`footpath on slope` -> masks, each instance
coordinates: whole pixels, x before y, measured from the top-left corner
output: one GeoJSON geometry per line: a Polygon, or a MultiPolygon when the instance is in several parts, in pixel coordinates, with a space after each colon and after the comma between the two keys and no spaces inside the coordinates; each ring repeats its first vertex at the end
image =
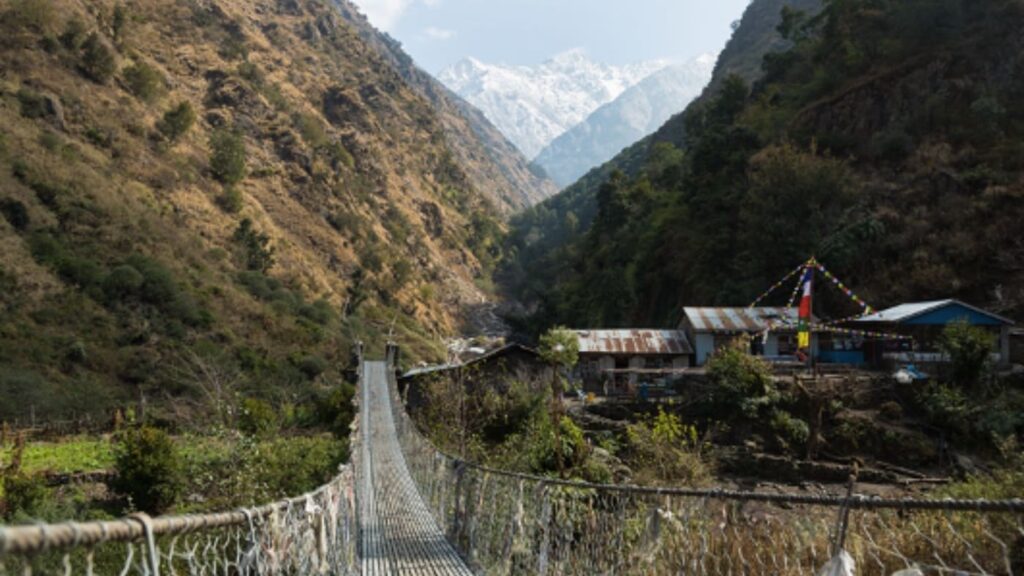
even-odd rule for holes
{"type": "Polygon", "coordinates": [[[399,445],[391,408],[386,366],[385,362],[365,362],[362,366],[359,432],[360,442],[355,465],[359,526],[359,547],[362,574],[371,576],[396,574],[423,575],[473,575],[439,528],[417,489],[410,474],[399,445]]]}

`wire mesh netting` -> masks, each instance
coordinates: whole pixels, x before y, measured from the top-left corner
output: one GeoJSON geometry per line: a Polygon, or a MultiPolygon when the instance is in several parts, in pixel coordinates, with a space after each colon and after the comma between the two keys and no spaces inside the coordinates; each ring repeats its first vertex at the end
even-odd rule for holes
{"type": "Polygon", "coordinates": [[[0,529],[0,575],[25,576],[36,574],[158,575],[163,574],[218,575],[355,574],[356,519],[354,512],[353,473],[346,466],[335,479],[311,493],[274,504],[226,513],[155,518],[139,515],[116,521],[31,526],[0,529]]]}
{"type": "MultiPolygon", "coordinates": [[[[749,575],[956,574],[1024,574],[1024,500],[886,500],[850,495],[844,497],[598,485],[514,473],[461,462],[438,451],[416,428],[403,407],[391,369],[369,383],[387,415],[376,428],[358,426],[354,439],[357,466],[372,458],[389,463],[385,474],[415,485],[398,493],[382,484],[383,499],[366,499],[378,486],[357,486],[353,470],[346,466],[333,481],[304,496],[256,508],[213,514],[152,518],[139,515],[116,521],[0,528],[0,575],[67,574],[119,574],[261,575],[354,574],[360,571],[359,549],[370,548],[385,556],[423,545],[429,516],[475,573],[491,575],[534,574],[740,574],[749,575]],[[398,534],[398,541],[366,548],[367,519],[357,516],[357,487],[363,508],[374,502],[385,502],[384,516],[374,515],[381,535],[398,534]],[[425,529],[416,535],[398,525],[415,521],[425,529]],[[428,510],[411,519],[410,499],[428,510]],[[393,444],[398,439],[391,456],[380,452],[381,442],[393,444]]],[[[453,573],[423,561],[420,553],[403,573],[453,573]]],[[[401,562],[372,563],[393,574],[401,562]]],[[[363,480],[374,481],[375,475],[359,474],[363,480]]]]}
{"type": "Polygon", "coordinates": [[[862,497],[813,496],[592,485],[500,471],[462,462],[442,454],[419,433],[405,411],[393,379],[389,384],[397,432],[410,471],[441,528],[474,569],[483,574],[747,574],[802,575],[818,573],[842,548],[850,555],[858,574],[892,574],[905,569],[905,574],[1024,574],[1024,502],[885,500],[862,497]]]}

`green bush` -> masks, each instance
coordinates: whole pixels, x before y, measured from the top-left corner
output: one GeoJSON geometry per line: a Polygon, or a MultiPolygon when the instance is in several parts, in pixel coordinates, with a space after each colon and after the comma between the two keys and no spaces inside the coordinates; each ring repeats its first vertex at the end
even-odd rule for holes
{"type": "Polygon", "coordinates": [[[117,65],[114,51],[98,33],[92,32],[82,45],[81,68],[87,77],[98,83],[103,84],[107,83],[117,70],[117,65]]]}
{"type": "Polygon", "coordinates": [[[297,437],[274,441],[262,447],[257,468],[263,474],[268,498],[280,498],[302,494],[327,482],[338,473],[338,466],[348,459],[348,442],[327,437],[297,437]]]}
{"type": "Polygon", "coordinates": [[[763,360],[754,356],[749,353],[749,339],[742,337],[716,351],[707,364],[707,374],[713,385],[709,398],[714,409],[723,417],[730,417],[738,413],[749,419],[754,419],[778,402],[780,396],[773,382],[770,366],[763,360]]]}
{"type": "Polygon", "coordinates": [[[210,168],[215,178],[225,184],[231,185],[240,182],[246,175],[246,150],[244,140],[240,134],[224,129],[218,129],[211,136],[209,140],[210,152],[210,168]]]}
{"type": "Polygon", "coordinates": [[[248,217],[241,221],[232,238],[242,248],[244,262],[246,269],[265,273],[274,265],[274,248],[269,245],[269,238],[266,234],[254,230],[252,222],[248,217]]]}
{"type": "Polygon", "coordinates": [[[989,363],[990,356],[994,348],[994,337],[983,328],[971,326],[965,321],[958,321],[947,325],[943,331],[939,343],[940,349],[949,356],[950,360],[953,381],[958,385],[964,388],[970,388],[976,386],[980,381],[989,363]]]}
{"type": "Polygon", "coordinates": [[[656,417],[630,425],[627,430],[629,461],[640,479],[656,483],[675,483],[682,482],[690,486],[705,483],[710,477],[710,472],[700,453],[701,447],[696,428],[682,423],[678,416],[659,407],[659,411],[656,417]]]}
{"type": "Polygon", "coordinates": [[[243,433],[260,438],[270,437],[280,429],[280,420],[273,407],[266,401],[255,398],[245,398],[242,402],[239,418],[239,428],[243,433]]]}
{"type": "Polygon", "coordinates": [[[797,449],[805,446],[810,436],[810,431],[808,423],[801,419],[794,417],[787,411],[778,409],[773,411],[770,423],[771,429],[784,441],[787,448],[797,449]]]}
{"type": "Polygon", "coordinates": [[[13,199],[5,198],[0,201],[0,212],[3,216],[13,228],[19,231],[23,231],[28,227],[30,220],[26,207],[22,202],[13,199]]]}
{"type": "Polygon", "coordinates": [[[44,480],[41,476],[22,473],[15,474],[5,474],[2,480],[2,498],[0,498],[0,511],[5,519],[10,520],[19,515],[31,517],[35,515],[40,506],[45,502],[47,494],[44,480]]]}
{"type": "Polygon", "coordinates": [[[103,281],[103,291],[108,300],[114,302],[119,302],[138,297],[145,282],[145,279],[141,273],[132,266],[125,264],[112,270],[103,281]]]}
{"type": "Polygon", "coordinates": [[[221,209],[228,213],[233,214],[240,212],[244,206],[243,194],[235,186],[226,186],[221,194],[217,199],[217,203],[221,209]]]}
{"type": "Polygon", "coordinates": [[[116,476],[112,486],[116,492],[130,497],[135,508],[153,514],[162,513],[174,505],[181,493],[182,487],[182,462],[169,435],[159,429],[144,426],[127,430],[122,433],[115,449],[115,466],[116,476]]]}
{"type": "Polygon", "coordinates": [[[976,416],[976,410],[964,392],[956,387],[940,384],[933,384],[921,392],[919,400],[930,423],[937,427],[950,432],[962,439],[970,433],[973,421],[976,416]]]}
{"type": "Polygon", "coordinates": [[[124,77],[130,91],[141,100],[146,102],[150,102],[164,92],[164,79],[160,72],[144,62],[138,62],[124,70],[124,77]]]}
{"type": "Polygon", "coordinates": [[[328,393],[319,398],[316,404],[316,416],[320,424],[327,427],[337,438],[347,438],[350,433],[350,427],[355,414],[353,400],[356,391],[354,386],[344,381],[335,387],[328,393]]]}
{"type": "Polygon", "coordinates": [[[302,373],[310,380],[314,380],[328,369],[327,361],[318,356],[312,355],[303,358],[299,361],[297,366],[302,373]]]}
{"type": "Polygon", "coordinates": [[[194,123],[196,119],[196,114],[188,101],[183,101],[176,106],[165,112],[162,119],[157,123],[157,129],[170,141],[175,141],[187,133],[194,123]]]}

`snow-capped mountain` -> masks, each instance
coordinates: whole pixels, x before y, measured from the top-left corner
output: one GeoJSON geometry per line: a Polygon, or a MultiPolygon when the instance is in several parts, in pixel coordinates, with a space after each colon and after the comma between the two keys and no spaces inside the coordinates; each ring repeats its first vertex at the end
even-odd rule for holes
{"type": "Polygon", "coordinates": [[[459,95],[480,109],[528,158],[532,158],[553,140],[585,119],[599,107],[612,101],[625,91],[653,73],[670,65],[669,61],[652,61],[623,66],[611,66],[591,61],[580,49],[558,55],[536,66],[511,66],[487,64],[468,57],[438,74],[438,79],[459,95]]]}
{"type": "Polygon", "coordinates": [[[704,54],[687,63],[674,65],[659,70],[624,92],[613,101],[597,109],[587,119],[556,138],[535,158],[534,163],[542,167],[555,182],[563,187],[573,183],[591,169],[608,161],[623,149],[658,129],[672,116],[681,111],[700,94],[711,78],[715,62],[714,55],[704,54]]]}

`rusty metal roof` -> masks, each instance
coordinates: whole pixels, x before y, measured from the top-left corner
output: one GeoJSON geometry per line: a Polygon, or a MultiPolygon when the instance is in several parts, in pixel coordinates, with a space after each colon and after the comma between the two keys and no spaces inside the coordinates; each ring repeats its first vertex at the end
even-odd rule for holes
{"type": "Polygon", "coordinates": [[[639,329],[619,329],[617,330],[578,330],[574,332],[578,335],[580,353],[598,353],[648,355],[676,355],[691,354],[693,350],[685,333],[679,330],[639,329]]]}
{"type": "Polygon", "coordinates": [[[770,323],[775,329],[789,325],[795,326],[798,321],[798,309],[794,307],[790,308],[782,307],[745,307],[741,308],[705,307],[685,307],[684,312],[685,317],[696,332],[718,332],[727,333],[750,332],[761,332],[768,328],[770,323]]]}

